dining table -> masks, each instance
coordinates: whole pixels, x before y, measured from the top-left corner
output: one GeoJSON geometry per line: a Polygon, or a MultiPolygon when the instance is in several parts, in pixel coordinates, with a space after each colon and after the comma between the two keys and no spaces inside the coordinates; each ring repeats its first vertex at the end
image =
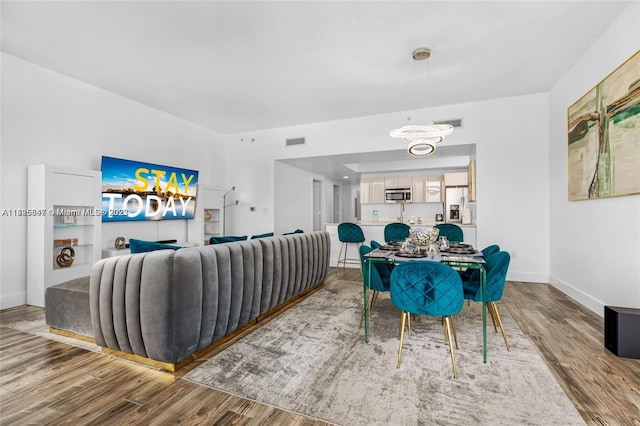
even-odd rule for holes
{"type": "MultiPolygon", "coordinates": [[[[404,253],[400,251],[400,247],[394,247],[389,245],[385,245],[369,252],[364,258],[364,263],[365,267],[372,268],[374,263],[383,263],[391,265],[395,265],[409,261],[428,261],[444,263],[455,269],[478,269],[480,273],[481,298],[482,310],[482,350],[483,362],[487,363],[487,334],[486,325],[487,321],[486,294],[486,264],[482,252],[472,249],[447,252],[444,251],[430,254],[424,253],[404,253]]],[[[368,304],[368,286],[365,280],[363,280],[364,333],[365,335],[365,343],[369,343],[370,310],[368,304]]]]}

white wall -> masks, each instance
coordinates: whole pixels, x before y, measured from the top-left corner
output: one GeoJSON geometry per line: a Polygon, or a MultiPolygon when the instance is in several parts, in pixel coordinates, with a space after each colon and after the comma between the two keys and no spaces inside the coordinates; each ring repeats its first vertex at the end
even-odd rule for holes
{"type": "MultiPolygon", "coordinates": [[[[294,231],[296,229],[301,229],[307,232],[313,230],[313,180],[320,181],[323,222],[331,221],[333,209],[333,186],[341,183],[320,175],[314,174],[281,162],[275,161],[274,222],[273,229],[276,235],[294,231]]],[[[264,224],[257,225],[251,221],[237,220],[234,232],[246,233],[245,229],[265,228],[264,224]]],[[[350,191],[350,186],[343,186],[341,192],[350,191]]]]}
{"type": "Polygon", "coordinates": [[[281,182],[285,184],[276,184],[274,198],[275,203],[273,216],[277,218],[272,229],[278,235],[298,229],[309,231],[313,229],[313,177],[309,173],[305,171],[281,162],[275,162],[275,182],[281,182]],[[295,198],[296,204],[290,201],[295,198]]]}
{"type": "MultiPolygon", "coordinates": [[[[44,163],[75,168],[100,170],[101,155],[151,162],[199,170],[199,182],[220,186],[224,184],[225,166],[223,137],[218,133],[19,59],[10,55],[2,54],[1,202],[4,209],[27,208],[27,165],[44,163]]],[[[26,218],[2,216],[1,221],[1,251],[5,255],[0,257],[0,309],[26,303],[27,238],[26,218]]],[[[166,223],[106,224],[103,239],[103,247],[113,243],[114,235],[160,239],[167,238],[177,232],[184,232],[178,239],[186,238],[186,221],[166,221],[166,223]]]]}
{"type": "Polygon", "coordinates": [[[551,213],[550,232],[551,284],[603,316],[603,306],[607,305],[640,308],[640,195],[572,202],[568,202],[567,177],[567,108],[640,49],[640,2],[632,2],[620,16],[601,36],[570,70],[559,79],[550,92],[549,138],[550,142],[550,209],[551,213]]]}
{"type": "MultiPolygon", "coordinates": [[[[549,225],[548,100],[546,93],[408,112],[411,116],[427,116],[435,120],[463,116],[465,125],[448,137],[445,144],[476,144],[477,174],[477,193],[476,212],[478,224],[478,247],[496,243],[513,254],[509,279],[538,282],[548,282],[549,266],[548,240],[549,225]]],[[[405,146],[389,138],[389,129],[397,127],[405,114],[389,114],[259,131],[227,136],[227,182],[234,182],[249,203],[263,205],[273,210],[274,188],[273,160],[370,151],[386,151],[393,147],[404,150],[405,146]],[[285,139],[306,136],[306,145],[285,147],[285,139]]],[[[239,232],[245,229],[274,229],[274,214],[249,215],[248,209],[239,209],[232,226],[239,232]]],[[[310,202],[305,196],[282,198],[278,195],[278,202],[291,211],[305,212],[310,202]]],[[[276,187],[300,184],[277,177],[276,187]]],[[[429,162],[429,157],[421,161],[429,162]]]]}

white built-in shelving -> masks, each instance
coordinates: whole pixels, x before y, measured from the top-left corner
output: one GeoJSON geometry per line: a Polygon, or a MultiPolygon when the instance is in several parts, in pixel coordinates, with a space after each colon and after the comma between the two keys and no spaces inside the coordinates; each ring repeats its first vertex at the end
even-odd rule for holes
{"type": "Polygon", "coordinates": [[[101,256],[101,172],[92,170],[83,170],[47,165],[34,165],[28,167],[28,229],[27,304],[44,307],[44,295],[47,287],[76,278],[89,275],[92,266],[101,256]],[[57,260],[61,254],[73,254],[73,262],[67,266],[61,266],[57,260]]]}
{"type": "Polygon", "coordinates": [[[224,193],[222,188],[203,184],[198,184],[196,203],[196,214],[194,220],[190,221],[189,228],[189,241],[202,245],[208,245],[211,237],[218,236],[222,236],[224,232],[223,219],[223,197],[224,193]]]}

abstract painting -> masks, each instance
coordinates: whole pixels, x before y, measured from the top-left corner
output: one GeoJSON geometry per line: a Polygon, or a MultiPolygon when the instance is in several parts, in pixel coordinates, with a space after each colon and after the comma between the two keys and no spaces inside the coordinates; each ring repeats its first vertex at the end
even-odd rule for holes
{"type": "Polygon", "coordinates": [[[575,103],[568,108],[568,197],[570,201],[619,196],[640,193],[640,51],[638,51],[575,103]]]}

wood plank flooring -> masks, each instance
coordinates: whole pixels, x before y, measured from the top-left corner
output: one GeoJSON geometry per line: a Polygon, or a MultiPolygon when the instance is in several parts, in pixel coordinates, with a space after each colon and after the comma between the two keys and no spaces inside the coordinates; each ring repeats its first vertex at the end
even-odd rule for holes
{"type": "MultiPolygon", "coordinates": [[[[2,326],[18,320],[27,320],[40,313],[40,308],[25,306],[0,311],[0,424],[71,424],[75,425],[128,424],[153,425],[181,424],[232,425],[328,425],[322,421],[291,413],[185,381],[179,378],[214,355],[209,353],[174,374],[159,371],[22,332],[2,326]]],[[[603,347],[603,319],[547,284],[508,282],[499,308],[508,310],[536,347],[562,387],[589,425],[640,425],[640,360],[616,357],[603,347]]],[[[327,280],[344,279],[360,282],[359,270],[351,269],[346,271],[332,269],[327,280]]]]}

